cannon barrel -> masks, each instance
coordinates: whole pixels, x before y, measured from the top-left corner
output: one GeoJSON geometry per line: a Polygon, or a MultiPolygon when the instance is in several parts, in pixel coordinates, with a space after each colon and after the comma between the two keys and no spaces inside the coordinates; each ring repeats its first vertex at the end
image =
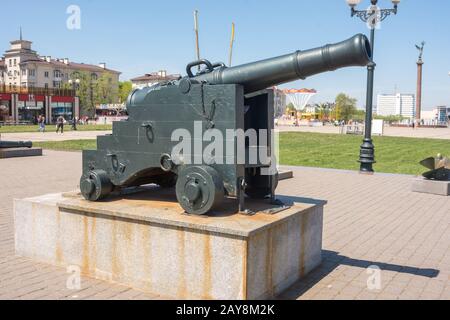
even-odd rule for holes
{"type": "Polygon", "coordinates": [[[32,148],[32,142],[30,141],[19,141],[15,142],[11,141],[0,141],[0,149],[20,148],[32,148]]]}
{"type": "Polygon", "coordinates": [[[245,93],[249,93],[253,92],[284,83],[300,79],[304,79],[309,76],[345,67],[356,66],[366,66],[371,60],[372,50],[367,37],[361,34],[358,34],[353,37],[340,43],[326,45],[321,47],[303,51],[298,51],[290,54],[233,67],[228,68],[223,66],[213,65],[205,60],[190,64],[187,69],[188,75],[195,80],[200,81],[204,81],[210,84],[238,84],[243,85],[245,93]],[[208,67],[208,72],[193,76],[190,70],[192,66],[205,63],[208,67]]]}

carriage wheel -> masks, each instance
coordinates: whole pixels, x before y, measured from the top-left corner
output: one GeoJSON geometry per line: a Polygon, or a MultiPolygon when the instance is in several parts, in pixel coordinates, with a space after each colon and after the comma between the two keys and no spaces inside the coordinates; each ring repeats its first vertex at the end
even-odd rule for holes
{"type": "Polygon", "coordinates": [[[80,189],[83,196],[86,200],[95,201],[101,200],[107,196],[113,189],[113,185],[110,180],[107,174],[104,170],[94,170],[89,173],[87,177],[83,175],[80,181],[80,189]]]}
{"type": "Polygon", "coordinates": [[[193,166],[185,168],[179,175],[176,186],[176,193],[178,201],[182,207],[187,213],[199,215],[203,215],[219,206],[223,200],[224,196],[224,188],[222,178],[216,170],[207,166],[193,166]]]}

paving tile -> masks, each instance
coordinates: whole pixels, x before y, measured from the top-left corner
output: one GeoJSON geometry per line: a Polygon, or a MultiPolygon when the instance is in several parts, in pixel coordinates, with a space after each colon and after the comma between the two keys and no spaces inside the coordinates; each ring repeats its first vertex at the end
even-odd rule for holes
{"type": "MultiPolygon", "coordinates": [[[[449,218],[450,198],[410,192],[411,176],[378,174],[368,176],[348,171],[293,167],[295,179],[280,182],[277,192],[281,195],[328,200],[324,216],[323,265],[310,276],[295,284],[279,297],[293,299],[443,299],[450,300],[450,233],[449,218]],[[366,272],[373,264],[381,268],[381,289],[372,291],[367,289],[367,280],[373,275],[366,272]]],[[[150,293],[146,293],[115,284],[84,277],[82,290],[72,291],[65,287],[66,271],[62,268],[50,266],[14,256],[13,204],[11,199],[29,197],[49,193],[73,190],[77,188],[81,167],[81,153],[45,151],[45,156],[40,158],[2,159],[2,178],[11,183],[0,188],[0,299],[131,299],[142,300],[166,298],[150,293]]]]}

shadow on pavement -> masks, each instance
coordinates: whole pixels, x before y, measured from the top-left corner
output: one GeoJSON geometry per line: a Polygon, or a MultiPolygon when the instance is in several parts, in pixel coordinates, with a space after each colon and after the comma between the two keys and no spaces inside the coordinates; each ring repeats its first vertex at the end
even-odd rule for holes
{"type": "Polygon", "coordinates": [[[362,269],[366,269],[372,266],[377,266],[383,271],[394,271],[399,273],[410,274],[430,278],[434,278],[438,276],[440,272],[439,270],[428,268],[420,268],[402,265],[393,264],[375,261],[356,259],[345,256],[333,251],[323,250],[322,254],[323,260],[322,264],[301,280],[300,280],[280,295],[278,299],[284,299],[289,300],[298,298],[305,293],[321,280],[338,267],[343,265],[348,266],[359,267],[362,269]]]}

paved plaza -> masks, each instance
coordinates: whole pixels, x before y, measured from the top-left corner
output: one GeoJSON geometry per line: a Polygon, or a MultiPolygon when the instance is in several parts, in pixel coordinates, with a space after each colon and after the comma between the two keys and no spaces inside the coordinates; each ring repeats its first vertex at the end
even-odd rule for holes
{"type": "Polygon", "coordinates": [[[64,134],[59,134],[53,131],[49,132],[42,133],[36,132],[12,133],[5,133],[1,134],[1,139],[7,141],[30,141],[37,142],[56,141],[79,140],[84,140],[95,139],[99,135],[104,135],[112,133],[112,131],[65,131],[64,134]]]}
{"type": "MultiPolygon", "coordinates": [[[[279,296],[283,299],[450,299],[450,198],[410,192],[412,176],[377,174],[370,176],[347,171],[309,168],[293,168],[295,179],[280,182],[279,194],[301,201],[316,199],[327,200],[324,222],[323,265],[279,296]]],[[[81,154],[77,152],[44,151],[44,157],[8,159],[1,160],[0,221],[0,299],[160,299],[165,297],[139,291],[123,286],[83,277],[80,290],[67,289],[68,274],[66,269],[38,263],[14,255],[13,198],[21,198],[76,189],[81,171],[81,154]]]]}

